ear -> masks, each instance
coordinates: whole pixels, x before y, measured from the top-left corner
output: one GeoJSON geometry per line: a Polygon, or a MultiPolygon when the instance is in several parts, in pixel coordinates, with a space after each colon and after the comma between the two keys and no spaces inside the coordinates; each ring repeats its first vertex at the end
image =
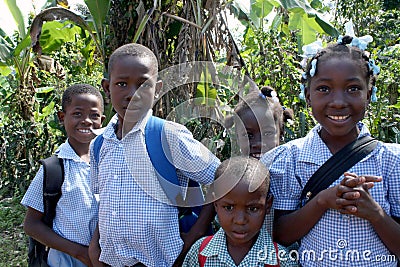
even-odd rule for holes
{"type": "Polygon", "coordinates": [[[214,210],[217,211],[217,206],[216,201],[213,202],[214,210]]]}
{"type": "Polygon", "coordinates": [[[109,99],[111,99],[110,96],[110,91],[109,86],[110,88],[110,83],[109,79],[105,78],[103,78],[101,82],[101,85],[106,95],[109,99]]]}
{"type": "Polygon", "coordinates": [[[57,112],[58,119],[61,125],[64,125],[64,121],[65,113],[66,112],[60,111],[57,112]]]}
{"type": "Polygon", "coordinates": [[[101,117],[101,125],[103,123],[106,117],[107,116],[103,115],[101,117]]]}
{"type": "Polygon", "coordinates": [[[273,195],[269,195],[267,196],[266,205],[266,214],[269,214],[271,210],[273,202],[273,195]]]}
{"type": "Polygon", "coordinates": [[[305,99],[308,106],[311,106],[310,94],[309,90],[310,91],[308,87],[306,87],[305,90],[305,99]]]}
{"type": "Polygon", "coordinates": [[[155,95],[154,93],[155,98],[158,98],[162,88],[163,84],[162,80],[158,80],[156,83],[155,88],[155,95]]]}

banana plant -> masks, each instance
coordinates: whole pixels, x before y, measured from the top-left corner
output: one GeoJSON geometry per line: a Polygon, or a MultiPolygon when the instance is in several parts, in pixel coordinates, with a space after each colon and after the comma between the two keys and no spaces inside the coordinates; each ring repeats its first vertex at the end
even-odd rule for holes
{"type": "Polygon", "coordinates": [[[258,30],[278,29],[287,35],[289,35],[290,31],[295,32],[299,41],[299,46],[310,43],[316,40],[318,34],[327,34],[331,36],[338,36],[338,31],[325,17],[322,13],[315,9],[313,6],[319,6],[320,1],[312,1],[319,3],[314,3],[312,7],[307,0],[250,0],[250,6],[245,6],[241,0],[233,0],[230,4],[231,9],[241,21],[258,30]],[[266,17],[271,23],[266,24],[266,17]]]}

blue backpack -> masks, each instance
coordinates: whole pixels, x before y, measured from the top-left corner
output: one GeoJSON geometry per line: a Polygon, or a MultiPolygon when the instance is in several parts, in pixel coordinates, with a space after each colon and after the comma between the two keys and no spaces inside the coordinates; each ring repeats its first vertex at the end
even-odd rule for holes
{"type": "MultiPolygon", "coordinates": [[[[162,142],[162,137],[165,120],[154,116],[151,116],[148,121],[145,128],[145,134],[146,148],[151,161],[155,169],[160,181],[160,184],[170,200],[176,197],[181,197],[181,193],[179,187],[173,186],[175,185],[180,186],[178,179],[175,166],[169,161],[165,152],[170,156],[170,152],[169,148],[163,149],[162,142]],[[173,185],[172,187],[167,183],[163,183],[165,180],[173,185]],[[151,143],[147,141],[151,139],[151,143]]],[[[201,210],[201,206],[195,207],[178,207],[179,213],[179,221],[180,231],[187,233],[196,221],[201,210]]],[[[94,141],[93,147],[94,151],[94,157],[97,162],[99,162],[100,151],[104,138],[101,133],[94,141]]],[[[192,180],[189,180],[189,186],[194,187],[199,187],[198,183],[192,180]]],[[[211,232],[211,225],[209,232],[211,232]]]]}

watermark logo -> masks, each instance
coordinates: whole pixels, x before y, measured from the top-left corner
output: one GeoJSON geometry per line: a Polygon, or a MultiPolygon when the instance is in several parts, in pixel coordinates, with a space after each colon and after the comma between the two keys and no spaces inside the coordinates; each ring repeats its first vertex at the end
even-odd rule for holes
{"type": "MultiPolygon", "coordinates": [[[[348,246],[347,240],[341,239],[336,241],[337,248],[332,248],[330,247],[326,249],[315,251],[317,250],[304,249],[299,251],[295,250],[279,250],[277,256],[280,261],[290,261],[313,262],[330,261],[337,262],[335,261],[354,262],[396,262],[396,256],[391,254],[385,255],[374,255],[371,250],[346,249],[348,246]]],[[[265,248],[257,252],[258,260],[263,261],[267,259],[274,259],[276,251],[268,247],[263,247],[265,248]]]]}

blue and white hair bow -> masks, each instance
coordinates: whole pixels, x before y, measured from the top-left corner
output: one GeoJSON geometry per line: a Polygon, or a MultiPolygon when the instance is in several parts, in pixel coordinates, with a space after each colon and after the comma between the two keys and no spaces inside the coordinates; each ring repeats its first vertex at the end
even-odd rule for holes
{"type": "Polygon", "coordinates": [[[314,42],[307,45],[302,46],[303,54],[300,56],[304,58],[303,59],[301,63],[301,65],[304,69],[306,67],[307,63],[307,59],[310,58],[314,57],[319,51],[323,49],[321,40],[318,40],[314,42]]]}
{"type": "MultiPolygon", "coordinates": [[[[372,42],[373,41],[373,37],[369,35],[367,35],[360,37],[356,37],[355,33],[354,32],[354,26],[352,20],[348,21],[350,22],[345,23],[345,28],[346,34],[344,34],[350,36],[353,38],[351,43],[350,45],[358,48],[364,51],[367,47],[368,43],[372,42]]],[[[341,44],[343,36],[340,35],[338,38],[338,43],[341,44]]]]}

